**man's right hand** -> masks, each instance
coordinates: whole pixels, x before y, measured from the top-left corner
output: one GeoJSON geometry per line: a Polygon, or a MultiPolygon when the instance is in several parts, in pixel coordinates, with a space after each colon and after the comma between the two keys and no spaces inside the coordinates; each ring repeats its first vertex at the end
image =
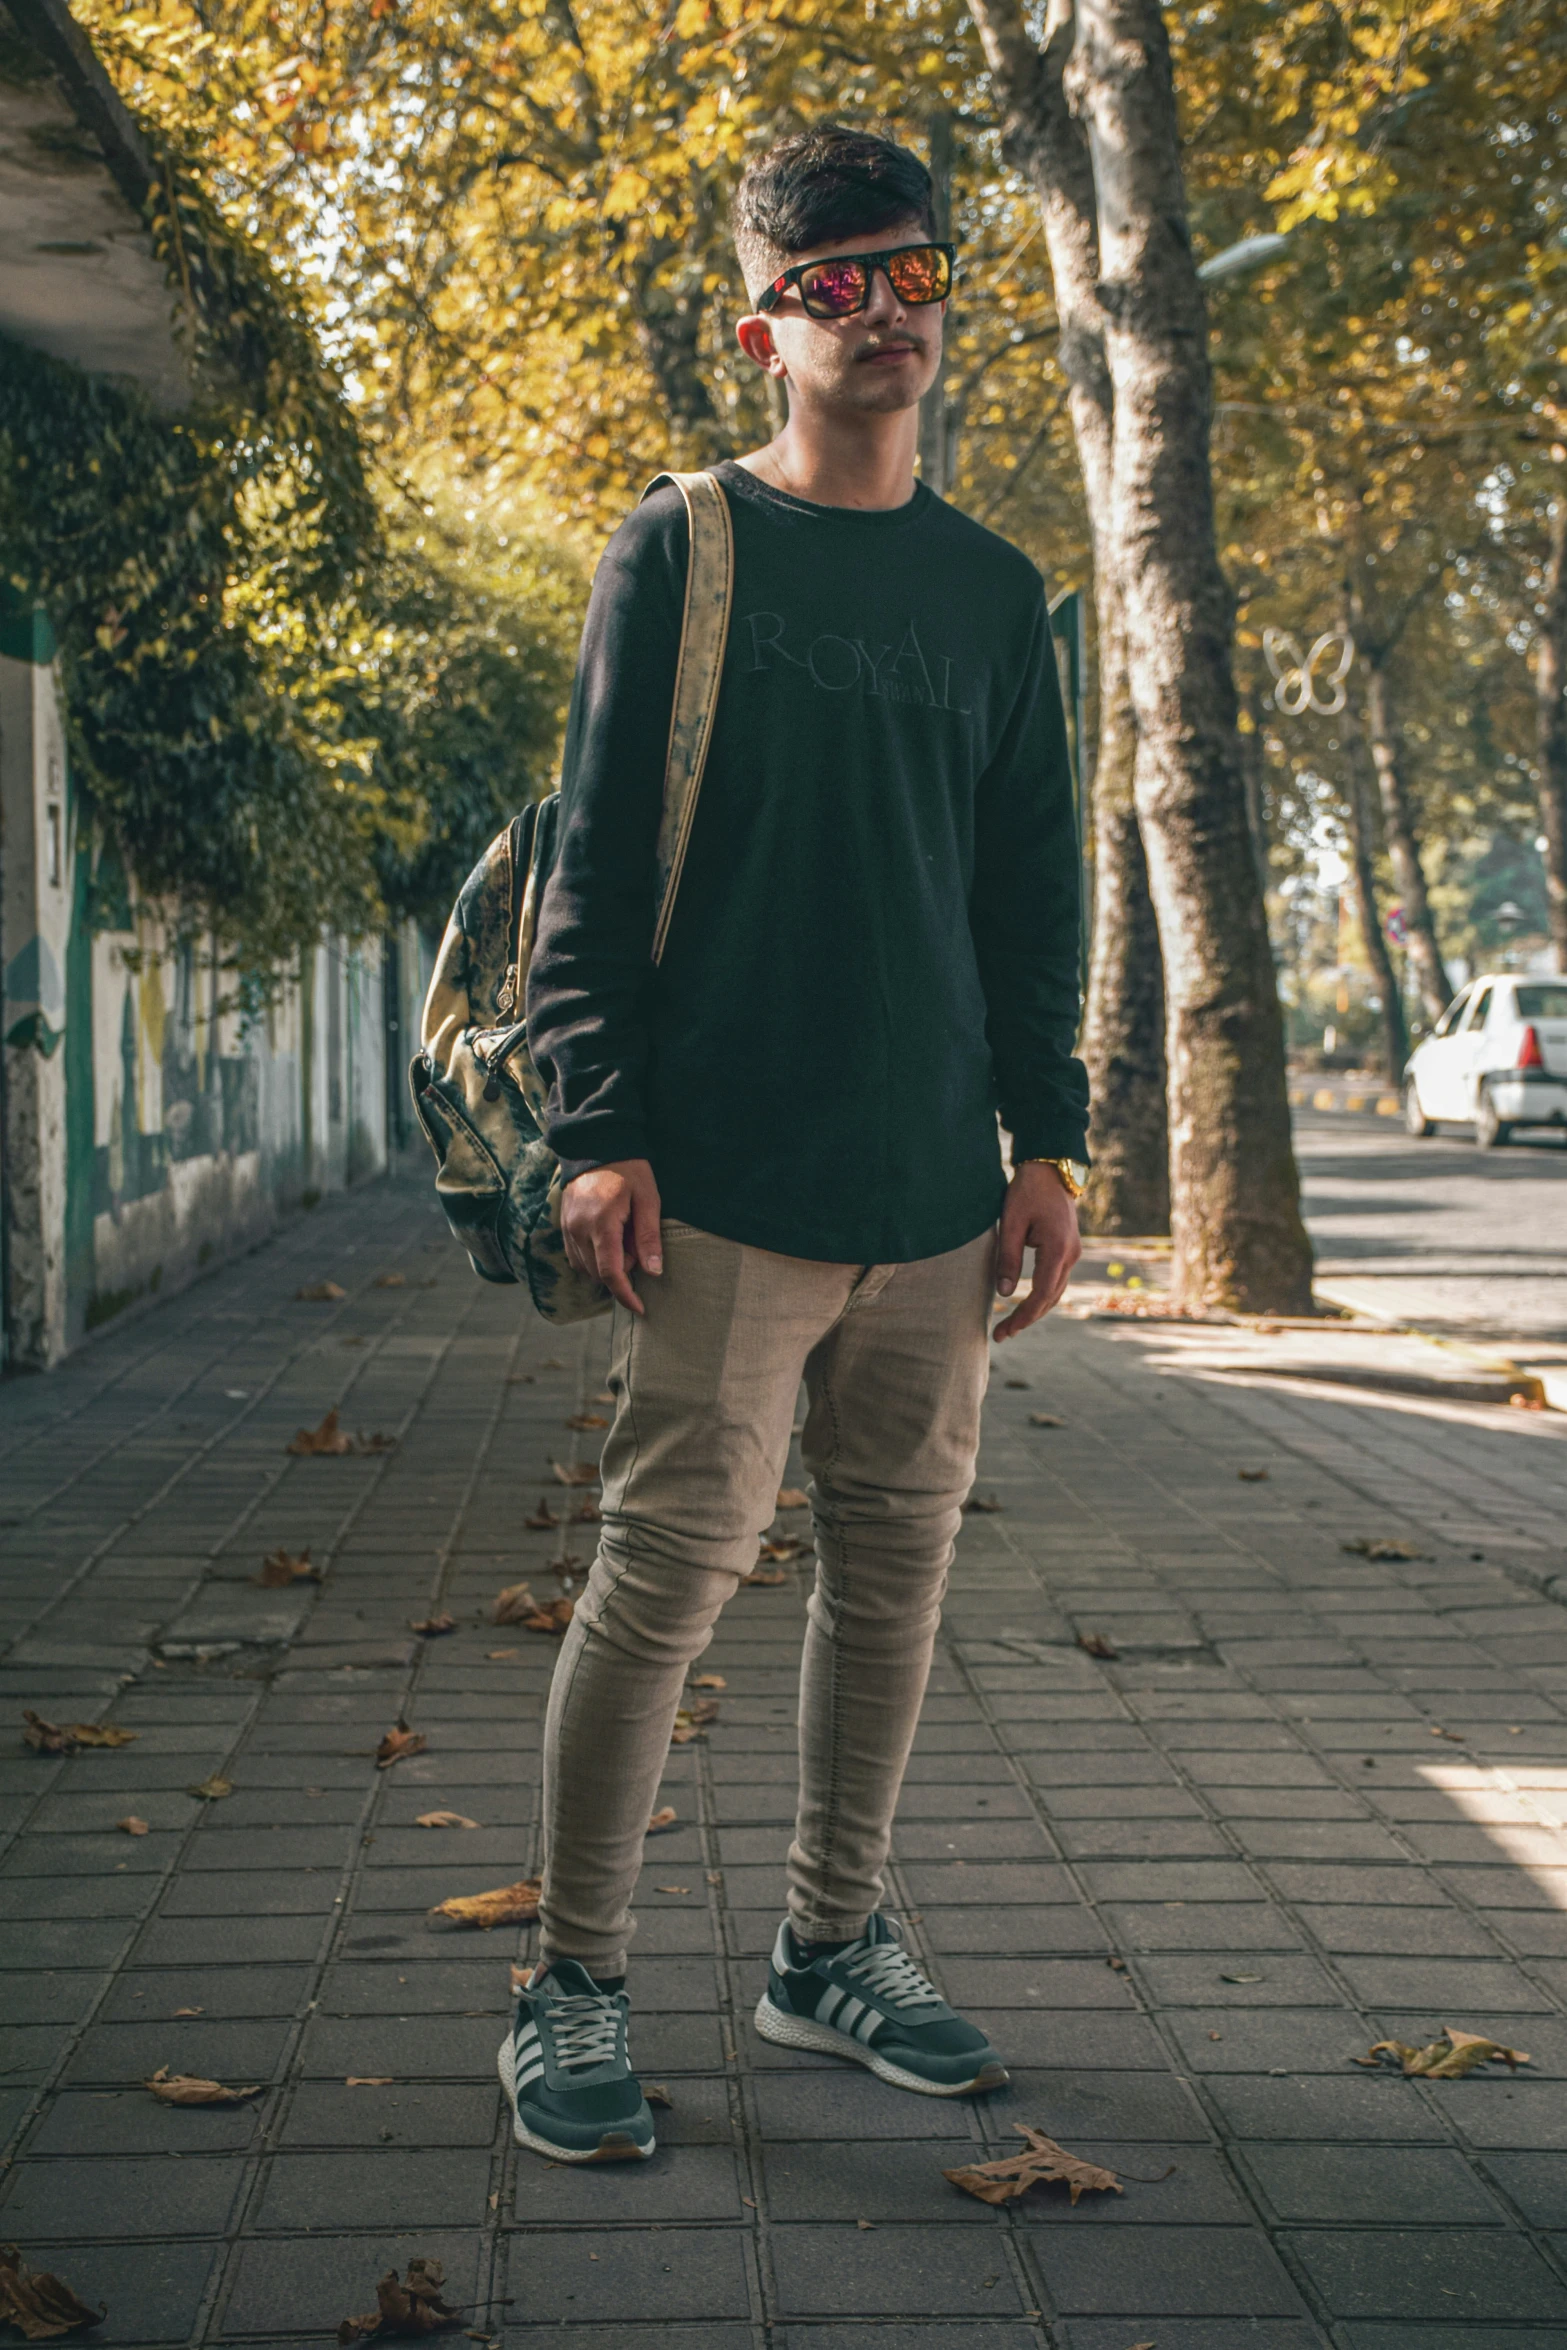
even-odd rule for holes
{"type": "Polygon", "coordinates": [[[571,1179],[564,1192],[560,1217],[567,1260],[582,1273],[601,1282],[615,1300],[637,1314],[646,1311],[629,1278],[636,1268],[656,1277],[662,1273],[660,1198],[651,1164],[643,1158],[602,1166],[571,1179]]]}

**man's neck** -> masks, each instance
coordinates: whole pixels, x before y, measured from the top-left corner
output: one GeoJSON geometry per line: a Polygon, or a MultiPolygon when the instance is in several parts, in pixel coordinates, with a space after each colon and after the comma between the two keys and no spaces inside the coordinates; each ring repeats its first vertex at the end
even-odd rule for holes
{"type": "Polygon", "coordinates": [[[863,510],[890,510],[906,505],[915,493],[914,458],[917,446],[918,410],[913,408],[893,414],[822,418],[793,413],[782,431],[769,443],[737,461],[769,485],[809,503],[863,510]]]}

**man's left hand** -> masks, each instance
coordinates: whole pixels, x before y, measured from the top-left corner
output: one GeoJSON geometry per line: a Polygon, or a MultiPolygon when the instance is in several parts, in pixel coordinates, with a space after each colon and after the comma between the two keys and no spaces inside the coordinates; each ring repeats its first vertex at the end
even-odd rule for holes
{"type": "Polygon", "coordinates": [[[1002,1296],[1011,1296],[1018,1285],[1025,1248],[1034,1250],[1031,1291],[993,1331],[998,1342],[1014,1336],[1042,1317],[1058,1302],[1082,1250],[1077,1224],[1076,1203],[1055,1167],[1042,1162],[1025,1162],[1013,1171],[999,1223],[995,1287],[1002,1296]]]}

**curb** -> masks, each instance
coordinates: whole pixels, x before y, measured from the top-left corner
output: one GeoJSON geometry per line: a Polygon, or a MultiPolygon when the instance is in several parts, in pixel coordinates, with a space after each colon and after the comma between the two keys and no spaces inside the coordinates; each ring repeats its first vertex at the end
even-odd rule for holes
{"type": "Polygon", "coordinates": [[[1402,1103],[1398,1094],[1376,1088],[1363,1088],[1341,1094],[1329,1088],[1291,1085],[1288,1089],[1288,1102],[1292,1108],[1308,1108],[1321,1112],[1373,1113],[1378,1116],[1396,1118],[1402,1116],[1402,1103]]]}

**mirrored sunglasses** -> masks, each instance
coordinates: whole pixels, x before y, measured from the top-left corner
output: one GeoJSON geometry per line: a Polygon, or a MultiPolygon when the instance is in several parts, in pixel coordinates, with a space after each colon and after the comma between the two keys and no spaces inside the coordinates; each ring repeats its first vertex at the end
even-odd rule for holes
{"type": "Polygon", "coordinates": [[[820,319],[841,319],[855,314],[867,307],[876,271],[884,273],[896,298],[909,307],[946,300],[951,290],[956,247],[949,243],[924,242],[893,249],[831,258],[795,265],[780,275],[758,298],[758,308],[766,313],[774,310],[790,286],[797,287],[807,314],[820,319]]]}

